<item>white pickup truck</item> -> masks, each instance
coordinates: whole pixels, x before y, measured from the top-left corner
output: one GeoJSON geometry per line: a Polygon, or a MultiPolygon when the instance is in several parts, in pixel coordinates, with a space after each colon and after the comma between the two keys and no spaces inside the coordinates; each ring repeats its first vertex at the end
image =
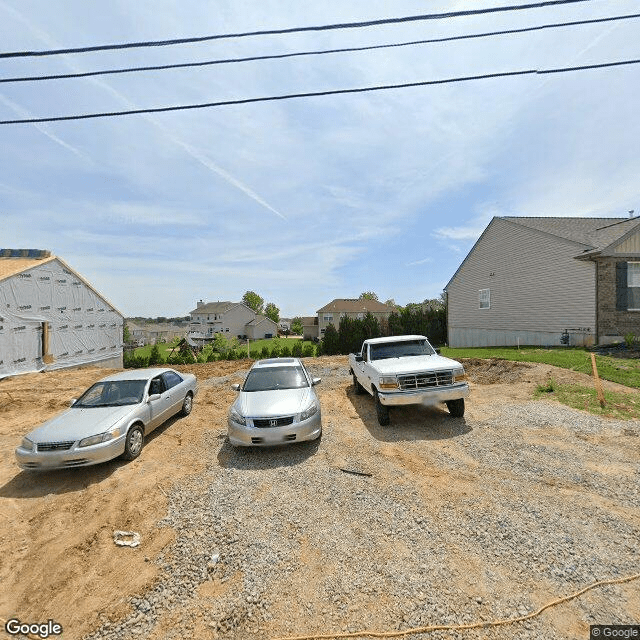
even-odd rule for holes
{"type": "Polygon", "coordinates": [[[360,394],[366,391],[374,396],[379,425],[389,425],[389,406],[413,404],[432,405],[444,402],[453,417],[463,417],[465,407],[464,398],[468,396],[469,390],[464,369],[459,362],[439,355],[423,335],[407,335],[364,340],[360,354],[350,354],[349,361],[355,392],[360,394]]]}

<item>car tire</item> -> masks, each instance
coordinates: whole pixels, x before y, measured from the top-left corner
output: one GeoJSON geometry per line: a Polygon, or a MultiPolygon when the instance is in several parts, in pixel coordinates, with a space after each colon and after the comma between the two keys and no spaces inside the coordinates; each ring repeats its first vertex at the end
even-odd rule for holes
{"type": "Polygon", "coordinates": [[[126,460],[130,461],[133,460],[139,456],[143,447],[144,441],[144,434],[142,426],[137,424],[130,428],[127,434],[125,442],[125,450],[122,457],[126,460]]]}
{"type": "Polygon", "coordinates": [[[190,392],[188,392],[185,397],[181,410],[181,415],[185,417],[191,413],[193,405],[193,394],[190,392]]]}
{"type": "Polygon", "coordinates": [[[459,398],[461,399],[451,400],[446,402],[447,407],[451,416],[453,417],[460,418],[464,416],[465,409],[465,405],[464,398],[459,398]]]}
{"type": "Polygon", "coordinates": [[[380,401],[378,391],[374,388],[374,397],[376,409],[377,417],[379,425],[384,426],[389,425],[390,421],[389,414],[389,410],[387,406],[383,405],[380,401]]]}
{"type": "Polygon", "coordinates": [[[359,382],[354,372],[353,377],[353,382],[354,390],[356,395],[360,395],[364,393],[364,389],[360,383],[359,382]]]}

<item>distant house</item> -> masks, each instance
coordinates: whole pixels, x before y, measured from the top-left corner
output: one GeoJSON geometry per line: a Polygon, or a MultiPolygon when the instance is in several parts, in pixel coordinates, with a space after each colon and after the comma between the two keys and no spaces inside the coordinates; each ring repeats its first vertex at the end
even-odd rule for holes
{"type": "Polygon", "coordinates": [[[256,340],[277,335],[277,325],[267,317],[257,314],[250,308],[242,303],[236,303],[227,301],[206,303],[201,300],[197,303],[197,307],[189,313],[191,320],[189,327],[189,336],[192,341],[201,343],[213,340],[216,334],[220,333],[228,337],[247,338],[256,340]]]}
{"type": "Polygon", "coordinates": [[[380,321],[388,318],[390,314],[394,311],[394,307],[369,299],[335,299],[317,311],[317,319],[318,337],[322,338],[328,325],[333,324],[336,329],[339,327],[340,319],[345,316],[355,318],[364,318],[369,312],[380,321]]]}
{"type": "Polygon", "coordinates": [[[319,338],[318,323],[318,319],[317,314],[316,316],[306,317],[301,317],[301,322],[303,329],[303,340],[311,341],[315,341],[319,338]]]}
{"type": "Polygon", "coordinates": [[[88,365],[121,368],[123,364],[123,315],[86,280],[60,258],[40,250],[0,249],[0,378],[13,374],[88,365]]]}
{"type": "Polygon", "coordinates": [[[170,342],[174,339],[184,337],[187,332],[187,328],[185,327],[170,323],[160,323],[152,322],[142,324],[130,321],[126,322],[131,338],[136,342],[142,341],[143,344],[153,344],[166,342],[170,342]]]}
{"type": "Polygon", "coordinates": [[[508,217],[494,217],[447,285],[448,311],[448,340],[451,347],[529,345],[590,345],[622,341],[629,332],[640,337],[640,218],[508,217]]]}

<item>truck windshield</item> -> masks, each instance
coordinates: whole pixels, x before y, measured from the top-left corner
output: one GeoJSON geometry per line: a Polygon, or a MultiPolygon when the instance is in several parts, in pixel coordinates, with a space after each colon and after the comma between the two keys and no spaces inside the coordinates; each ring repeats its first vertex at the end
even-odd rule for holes
{"type": "Polygon", "coordinates": [[[435,351],[426,339],[418,340],[391,342],[370,345],[370,360],[376,360],[413,356],[434,355],[435,351]]]}

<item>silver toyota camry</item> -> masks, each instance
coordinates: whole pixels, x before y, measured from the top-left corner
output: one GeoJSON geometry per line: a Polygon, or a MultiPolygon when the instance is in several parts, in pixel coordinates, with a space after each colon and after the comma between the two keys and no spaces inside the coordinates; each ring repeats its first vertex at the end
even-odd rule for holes
{"type": "Polygon", "coordinates": [[[238,397],[231,406],[228,417],[228,435],[230,443],[234,446],[265,446],[320,439],[322,433],[321,408],[314,386],[321,382],[320,378],[311,378],[303,364],[298,358],[274,358],[255,362],[242,385],[233,385],[234,390],[239,391],[238,397]]]}
{"type": "Polygon", "coordinates": [[[126,371],[106,377],[93,385],[63,413],[41,425],[29,433],[14,452],[20,468],[41,470],[93,465],[120,456],[127,460],[132,460],[140,455],[146,435],[174,415],[180,412],[185,416],[190,413],[197,390],[196,376],[164,368],[152,368],[126,371]]]}

